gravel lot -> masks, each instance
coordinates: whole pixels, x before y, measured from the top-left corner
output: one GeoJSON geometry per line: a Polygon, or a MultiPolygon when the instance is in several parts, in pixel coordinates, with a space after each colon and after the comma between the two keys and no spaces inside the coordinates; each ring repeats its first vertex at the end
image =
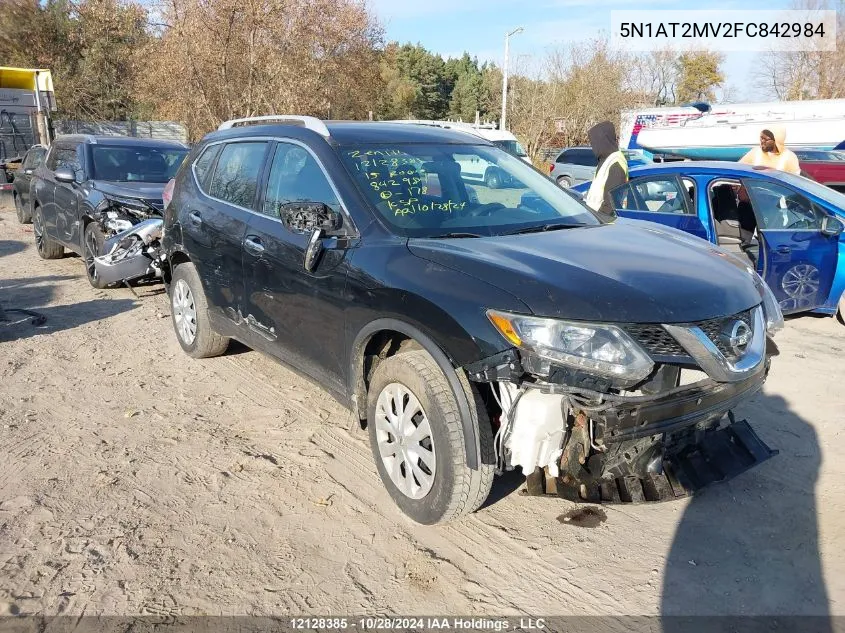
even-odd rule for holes
{"type": "Polygon", "coordinates": [[[738,411],[780,455],[757,468],[690,501],[602,508],[607,518],[593,527],[580,527],[558,520],[576,506],[559,499],[522,497],[518,475],[498,479],[491,502],[475,515],[443,527],[414,525],[395,509],[376,475],[366,438],[346,411],[308,381],[255,352],[237,346],[222,358],[196,362],[183,354],[172,331],[167,300],[160,285],[139,287],[140,300],[125,289],[98,291],[88,286],[79,257],[43,262],[35,253],[31,226],[21,227],[8,207],[0,213],[0,305],[36,309],[48,317],[43,327],[24,321],[0,325],[0,614],[341,614],[345,613],[464,614],[845,614],[845,460],[841,455],[845,417],[845,327],[831,318],[803,317],[788,320],[766,390],[738,411]]]}

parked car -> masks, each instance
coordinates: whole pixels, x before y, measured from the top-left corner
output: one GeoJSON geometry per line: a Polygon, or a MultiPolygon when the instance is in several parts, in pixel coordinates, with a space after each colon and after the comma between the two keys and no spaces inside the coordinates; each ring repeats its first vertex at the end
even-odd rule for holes
{"type": "Polygon", "coordinates": [[[673,229],[658,230],[638,222],[609,223],[519,159],[483,139],[452,130],[392,123],[330,122],[299,116],[227,122],[196,145],[166,192],[164,247],[169,265],[165,276],[177,340],[189,357],[202,358],[223,354],[231,338],[268,354],[311,377],[355,413],[367,429],[377,471],[398,508],[420,523],[437,523],[476,510],[488,495],[496,468],[545,472],[559,492],[581,499],[620,501],[665,499],[733,475],[773,455],[744,421],[723,420],[727,411],[762,387],[769,365],[768,337],[781,327],[782,317],[772,294],[752,269],[673,229]],[[520,189],[496,189],[472,182],[477,198],[471,198],[456,158],[471,155],[490,162],[521,184],[520,189]],[[697,469],[703,450],[713,450],[706,471],[697,469]],[[690,367],[692,380],[680,387],[681,373],[690,367]]]}
{"type": "Polygon", "coordinates": [[[35,145],[27,151],[14,177],[12,191],[12,195],[18,221],[24,225],[32,222],[30,188],[34,171],[42,164],[48,149],[41,145],[35,145]]]}
{"type": "MultiPolygon", "coordinates": [[[[845,241],[842,234],[845,226],[845,196],[810,179],[775,170],[729,162],[685,162],[637,168],[631,171],[629,183],[613,192],[618,215],[678,228],[747,257],[774,292],[784,313],[811,312],[845,315],[845,241]]],[[[587,183],[575,188],[583,192],[589,187],[587,183]]]]}
{"type": "MultiPolygon", "coordinates": [[[[564,149],[556,158],[554,162],[550,167],[550,178],[563,187],[569,187],[593,180],[598,162],[590,146],[581,146],[564,149]]],[[[650,164],[651,161],[638,152],[623,150],[630,169],[635,166],[650,164]]]]}
{"type": "Polygon", "coordinates": [[[66,247],[84,258],[88,279],[92,286],[100,288],[109,284],[98,273],[94,258],[103,254],[106,241],[146,219],[161,215],[163,190],[167,182],[172,179],[189,150],[182,142],[111,136],[66,135],[55,138],[43,163],[36,170],[31,188],[33,229],[37,250],[42,259],[61,258],[66,247]]]}
{"type": "Polygon", "coordinates": [[[814,180],[839,192],[845,192],[845,158],[841,152],[799,148],[794,150],[800,164],[802,174],[814,180]]]}

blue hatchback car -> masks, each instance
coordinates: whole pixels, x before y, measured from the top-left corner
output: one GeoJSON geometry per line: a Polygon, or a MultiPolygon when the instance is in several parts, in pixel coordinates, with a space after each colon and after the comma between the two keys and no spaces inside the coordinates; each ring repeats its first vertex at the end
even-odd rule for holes
{"type": "MultiPolygon", "coordinates": [[[[753,167],[731,162],[701,162],[657,164],[631,169],[628,183],[611,192],[619,216],[653,222],[685,231],[749,258],[776,295],[785,314],[808,311],[845,317],[845,195],[806,178],[767,168],[753,167]]],[[[589,188],[590,182],[572,188],[583,193],[589,188]]]]}

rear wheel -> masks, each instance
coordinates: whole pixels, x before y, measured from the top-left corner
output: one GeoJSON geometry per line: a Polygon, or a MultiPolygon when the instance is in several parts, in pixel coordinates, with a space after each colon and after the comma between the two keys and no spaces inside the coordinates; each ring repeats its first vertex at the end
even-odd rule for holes
{"type": "Polygon", "coordinates": [[[568,176],[562,176],[557,179],[557,184],[562,187],[566,188],[570,188],[572,185],[572,179],[568,176]]]}
{"type": "Polygon", "coordinates": [[[838,318],[841,324],[845,325],[845,293],[841,296],[838,306],[838,318]]]}
{"type": "Polygon", "coordinates": [[[415,350],[391,356],[379,363],[373,375],[368,394],[368,431],[372,450],[379,474],[393,500],[405,514],[418,523],[429,524],[444,522],[474,511],[485,501],[491,489],[494,473],[492,454],[492,432],[484,409],[475,398],[465,377],[459,375],[471,405],[470,409],[479,430],[482,462],[476,471],[467,467],[460,409],[447,379],[432,357],[424,350],[415,350]]]}
{"type": "Polygon", "coordinates": [[[229,339],[218,334],[212,329],[208,314],[208,306],[196,268],[190,263],[183,263],[175,268],[171,282],[170,295],[172,322],[179,342],[184,351],[193,358],[207,358],[221,355],[227,350],[229,339]]]}
{"type": "Polygon", "coordinates": [[[17,219],[22,224],[28,224],[32,222],[32,216],[29,209],[24,207],[19,194],[16,191],[13,195],[17,219]]]}
{"type": "Polygon", "coordinates": [[[84,237],[84,256],[87,278],[92,287],[100,289],[106,288],[108,284],[104,283],[97,273],[94,262],[94,258],[103,254],[103,246],[105,238],[101,230],[96,222],[90,222],[85,226],[84,237]]]}
{"type": "Polygon", "coordinates": [[[44,259],[57,259],[62,257],[64,252],[64,247],[58,243],[49,238],[46,233],[42,210],[40,206],[36,206],[33,210],[33,230],[37,250],[40,257],[44,259]]]}

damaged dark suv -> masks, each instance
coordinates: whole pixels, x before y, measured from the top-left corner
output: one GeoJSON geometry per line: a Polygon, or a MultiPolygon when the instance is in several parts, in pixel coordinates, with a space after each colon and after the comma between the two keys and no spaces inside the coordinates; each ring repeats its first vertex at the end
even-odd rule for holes
{"type": "Polygon", "coordinates": [[[223,354],[231,338],[271,355],[313,378],[353,411],[368,430],[376,468],[396,504],[414,520],[431,525],[475,510],[487,499],[495,473],[521,467],[530,491],[595,502],[649,501],[676,497],[731,477],[775,454],[730,410],[762,388],[775,347],[770,338],[783,324],[777,303],[755,272],[720,248],[673,229],[642,222],[601,218],[524,162],[481,139],[455,131],[398,123],[325,122],[293,115],[227,122],[196,146],[175,179],[164,223],[165,274],[177,337],[185,352],[196,358],[223,354]],[[495,189],[463,180],[461,165],[491,162],[508,175],[515,186],[495,189]]]}
{"type": "Polygon", "coordinates": [[[174,141],[114,136],[64,135],[56,138],[42,164],[36,169],[31,187],[33,229],[37,251],[43,259],[62,258],[65,247],[83,256],[89,281],[95,288],[104,288],[116,282],[162,276],[158,254],[158,234],[162,225],[163,191],[167,182],[173,178],[188,152],[184,144],[174,141]]]}

